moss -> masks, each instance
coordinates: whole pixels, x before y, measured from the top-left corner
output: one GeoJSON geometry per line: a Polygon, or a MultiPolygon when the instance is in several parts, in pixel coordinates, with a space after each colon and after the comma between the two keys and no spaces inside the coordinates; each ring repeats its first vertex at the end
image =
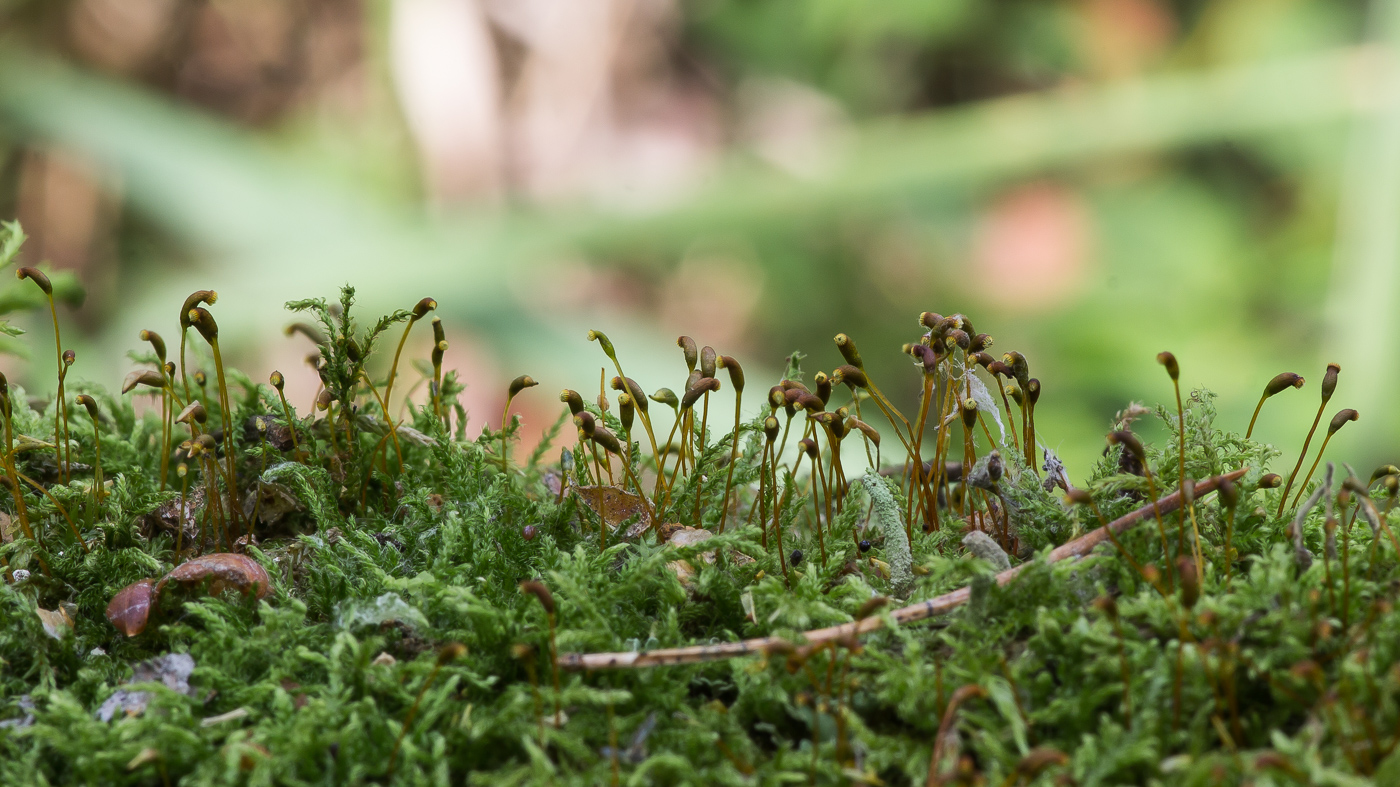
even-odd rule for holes
{"type": "MultiPolygon", "coordinates": [[[[1199,600],[1190,609],[1175,592],[1159,593],[1111,550],[1051,565],[1038,556],[1099,524],[1047,492],[1011,447],[1000,489],[1026,554],[1019,578],[1002,586],[960,546],[970,521],[944,506],[938,528],[905,541],[906,497],[896,465],[889,481],[863,476],[869,498],[843,493],[819,560],[808,471],[777,467],[790,492],[779,514],[784,541],[749,520],[766,459],[756,420],[743,424],[734,505],[725,533],[683,548],[668,545],[664,527],[600,547],[597,517],[559,487],[592,472],[589,450],[567,469],[543,446],[520,465],[501,463],[499,432],[463,439],[460,414],[440,420],[427,400],[409,406],[406,424],[427,440],[403,439],[400,473],[375,398],[359,372],[377,334],[405,313],[355,329],[349,293],[336,314],[322,301],[297,302],[323,322],[328,385],[355,416],[294,415],[304,455],[300,462],[273,438],[235,432],[237,482],[241,493],[276,487],[293,501],[256,526],[259,545],[244,548],[272,577],[264,599],[191,590],[165,596],[145,633],[123,639],[103,617],[107,602],[127,583],[161,575],[194,552],[215,549],[209,529],[188,537],[178,558],[170,508],[181,493],[174,471],[161,491],[158,416],[90,387],[108,417],[101,435],[108,496],[94,509],[82,469],[64,486],[52,479],[52,452],[25,450],[16,459],[73,517],[90,552],[79,547],[54,501],[31,491],[24,498],[41,543],[17,536],[0,547],[10,571],[30,578],[0,584],[0,783],[205,784],[606,784],[628,784],[925,783],[940,724],[947,730],[937,768],[951,783],[1191,784],[1225,782],[1353,783],[1395,772],[1400,705],[1400,617],[1391,613],[1399,582],[1389,499],[1377,499],[1382,529],[1354,523],[1356,495],[1338,505],[1337,558],[1326,558],[1323,505],[1303,516],[1302,541],[1318,559],[1300,571],[1282,518],[1271,516],[1279,490],[1258,488],[1274,450],[1216,427],[1209,392],[1191,394],[1186,419],[1187,473],[1198,477],[1247,465],[1233,529],[1234,577],[1224,579],[1225,514],[1212,496],[1194,504],[1206,562],[1199,600]],[[779,635],[794,644],[741,659],[632,670],[561,674],[556,695],[549,656],[551,620],[517,585],[532,578],[551,589],[559,652],[641,651],[779,635]],[[874,595],[907,594],[910,604],[971,584],[972,603],[935,623],[894,626],[830,646],[802,649],[802,631],[853,621],[874,595]],[[132,678],[136,664],[169,652],[194,658],[189,694],[150,684],[145,712],[102,723],[96,711],[132,678]],[[47,633],[36,610],[61,610],[73,623],[58,639],[47,633]],[[779,559],[797,548],[807,556],[784,576],[779,559]],[[872,556],[890,565],[889,580],[873,567],[872,556]],[[540,723],[560,704],[562,724],[540,723]]],[[[717,522],[733,436],[713,421],[654,524],[717,522]]],[[[1086,486],[1108,517],[1142,506],[1148,492],[1143,476],[1124,471],[1113,448],[1086,486]]],[[[245,383],[232,422],[263,416],[285,428],[280,402],[270,389],[245,383]]],[[[51,444],[53,417],[31,411],[17,386],[10,391],[16,433],[51,444]]],[[[1168,571],[1151,518],[1120,539],[1138,562],[1168,571]]],[[[1177,487],[1177,441],[1146,450],[1162,495],[1177,487]]],[[[197,525],[221,484],[190,466],[197,525]]],[[[90,429],[73,431],[75,461],[85,464],[93,449],[90,429]]],[[[442,386],[448,413],[459,389],[442,386]]],[[[1175,411],[1157,412],[1172,429],[1175,411]]]]}

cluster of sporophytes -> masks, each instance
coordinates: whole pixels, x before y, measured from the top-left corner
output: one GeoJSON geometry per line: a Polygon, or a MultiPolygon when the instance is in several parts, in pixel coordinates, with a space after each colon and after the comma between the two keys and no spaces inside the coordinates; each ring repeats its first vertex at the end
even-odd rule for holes
{"type": "MultiPolygon", "coordinates": [[[[1322,477],[1300,473],[1308,448],[1285,479],[1267,469],[1277,450],[1217,426],[1209,392],[1179,393],[1177,360],[1164,352],[1174,406],[1125,408],[1108,430],[1104,457],[1079,488],[1040,442],[1034,412],[1042,387],[1018,352],[995,357],[965,316],[925,313],[906,348],[919,395],[917,411],[902,413],[869,374],[851,336],[837,335],[830,370],[805,380],[797,353],[755,417],[744,416],[745,374],[736,360],[681,338],[687,377],[676,390],[642,391],[605,335],[590,331],[607,362],[596,398],[566,389],[559,419],[529,456],[511,456],[518,426],[509,402],[534,384],[528,376],[513,381],[500,425],[468,437],[457,375],[441,367],[445,341],[436,319],[433,352],[401,408],[392,399],[406,336],[436,308],[430,299],[361,327],[348,288],[337,303],[297,300],[290,341],[309,341],[322,386],[313,403],[287,400],[279,373],[262,385],[221,364],[214,292],[197,292],[179,308],[176,343],[147,330],[124,396],[67,377],[62,398],[34,401],[15,385],[4,391],[4,582],[0,586],[0,783],[936,784],[1359,783],[1397,778],[1400,699],[1397,544],[1391,522],[1400,469],[1384,465],[1367,478],[1312,457],[1322,477]],[[1173,436],[1162,449],[1141,443],[1132,425],[1158,418],[1173,436]],[[403,327],[387,368],[372,353],[398,325],[403,327]],[[138,416],[133,396],[159,400],[138,416]]],[[[1305,385],[1298,375],[1279,375],[1263,398],[1305,385]]],[[[1339,378],[1330,366],[1323,382],[1319,424],[1339,378]]],[[[1343,409],[1332,419],[1328,437],[1357,415],[1343,409]]]]}

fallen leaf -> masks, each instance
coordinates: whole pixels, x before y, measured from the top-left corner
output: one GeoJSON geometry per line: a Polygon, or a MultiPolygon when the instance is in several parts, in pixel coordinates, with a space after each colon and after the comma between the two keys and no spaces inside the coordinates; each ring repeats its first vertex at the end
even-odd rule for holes
{"type": "Polygon", "coordinates": [[[146,578],[133,583],[122,590],[114,597],[107,608],[106,615],[115,628],[127,637],[133,637],[141,633],[147,625],[151,609],[155,600],[156,586],[152,579],[146,578]]]}
{"type": "Polygon", "coordinates": [[[256,507],[259,522],[265,525],[275,524],[290,514],[302,510],[303,506],[289,488],[281,484],[269,482],[257,484],[245,495],[244,510],[246,515],[250,516],[256,507]]]}
{"type": "Polygon", "coordinates": [[[572,486],[571,491],[588,508],[603,518],[611,529],[635,516],[639,517],[638,521],[628,530],[626,538],[633,538],[651,528],[651,519],[645,499],[637,494],[612,486],[602,485],[572,486]]]}
{"type": "Polygon", "coordinates": [[[40,619],[46,634],[56,640],[62,640],[71,629],[72,622],[65,610],[52,611],[41,608],[36,608],[36,613],[40,619]]]}

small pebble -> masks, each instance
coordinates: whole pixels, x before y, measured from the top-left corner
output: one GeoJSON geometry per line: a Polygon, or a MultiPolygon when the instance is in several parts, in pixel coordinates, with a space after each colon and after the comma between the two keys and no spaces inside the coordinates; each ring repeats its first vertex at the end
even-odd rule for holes
{"type": "Polygon", "coordinates": [[[872,543],[868,540],[863,540],[859,542],[859,549],[861,553],[867,553],[872,547],[872,543]]]}
{"type": "Polygon", "coordinates": [[[523,528],[522,533],[523,538],[527,541],[530,541],[534,539],[537,531],[535,525],[528,525],[523,528]]]}
{"type": "Polygon", "coordinates": [[[790,560],[790,564],[794,567],[800,564],[803,558],[803,554],[800,549],[796,549],[791,553],[790,560]]]}

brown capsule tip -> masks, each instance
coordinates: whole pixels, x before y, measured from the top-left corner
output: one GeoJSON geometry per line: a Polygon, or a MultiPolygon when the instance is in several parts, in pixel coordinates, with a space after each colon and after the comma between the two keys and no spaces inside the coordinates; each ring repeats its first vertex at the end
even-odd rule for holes
{"type": "Polygon", "coordinates": [[[325,343],[326,339],[319,329],[309,323],[303,322],[295,322],[288,325],[284,328],[284,334],[289,337],[295,334],[301,334],[315,344],[320,345],[325,343]]]}
{"type": "Polygon", "coordinates": [[[846,333],[839,333],[833,338],[836,344],[843,357],[849,365],[858,369],[863,369],[863,361],[857,348],[853,340],[846,333]]]}
{"type": "Polygon", "coordinates": [[[214,342],[218,336],[218,327],[211,313],[200,306],[190,310],[188,314],[190,325],[196,328],[203,338],[210,343],[214,342]]]}
{"type": "Polygon", "coordinates": [[[990,374],[1001,377],[1012,377],[1013,375],[1011,370],[1004,362],[992,360],[985,367],[990,374]]]}
{"type": "Polygon", "coordinates": [[[1109,445],[1121,445],[1141,463],[1145,464],[1145,452],[1142,444],[1132,432],[1127,430],[1121,430],[1110,433],[1107,437],[1109,445]]]}
{"type": "Polygon", "coordinates": [[[466,645],[459,643],[451,643],[440,649],[436,662],[437,666],[443,666],[456,660],[466,654],[467,650],[466,645]]]}
{"type": "Polygon", "coordinates": [[[99,420],[99,414],[97,405],[94,399],[89,395],[85,394],[81,394],[76,397],[76,401],[84,407],[93,421],[99,420]]]}
{"type": "Polygon", "coordinates": [[[1092,506],[1094,501],[1091,494],[1084,489],[1076,488],[1072,488],[1066,495],[1069,502],[1076,505],[1092,506]]]}
{"type": "Polygon", "coordinates": [[[1062,751],[1049,747],[1037,747],[1025,755],[1018,763],[1016,767],[1017,772],[1032,778],[1051,767],[1064,765],[1069,762],[1069,757],[1062,751]]]}
{"type": "Polygon", "coordinates": [[[1227,478],[1222,478],[1217,486],[1217,491],[1221,504],[1227,509],[1235,509],[1238,503],[1238,486],[1231,480],[1227,478]]]}
{"type": "Polygon", "coordinates": [[[445,341],[445,331],[440,317],[434,317],[431,322],[434,335],[434,340],[435,344],[445,341]]]}
{"type": "Polygon", "coordinates": [[[738,361],[731,356],[725,356],[721,355],[716,360],[716,364],[717,368],[724,369],[728,372],[731,382],[731,386],[738,392],[742,392],[745,381],[744,374],[741,366],[738,361]]]}
{"type": "Polygon", "coordinates": [[[938,328],[945,318],[940,314],[932,312],[921,312],[919,319],[919,325],[933,331],[938,328]]]}
{"type": "Polygon", "coordinates": [[[52,296],[53,292],[52,284],[47,276],[41,271],[36,268],[30,267],[22,267],[17,269],[16,273],[18,280],[29,279],[35,283],[46,295],[52,296]]]}
{"type": "Polygon", "coordinates": [[[1282,485],[1283,478],[1279,474],[1271,473],[1263,476],[1259,481],[1258,488],[1263,489],[1269,489],[1276,488],[1282,485]]]}
{"type": "Polygon", "coordinates": [[[1025,357],[1021,353],[1013,351],[1003,354],[1002,361],[1012,372],[1011,376],[1015,378],[1024,388],[1029,377],[1028,370],[1028,364],[1025,357]]]}
{"type": "Polygon", "coordinates": [[[269,378],[269,382],[274,388],[280,392],[284,389],[285,382],[284,377],[280,371],[273,370],[269,378]]]}
{"type": "Polygon", "coordinates": [[[315,405],[317,409],[324,411],[328,410],[331,405],[336,399],[329,389],[322,389],[316,399],[315,405]]]}
{"type": "Polygon", "coordinates": [[[191,327],[190,312],[202,304],[213,305],[217,300],[217,292],[210,290],[198,290],[186,298],[182,306],[180,317],[181,328],[191,327]]]}
{"type": "Polygon", "coordinates": [[[579,430],[587,437],[591,437],[597,428],[595,419],[591,412],[584,410],[574,415],[574,421],[579,430]]]}
{"type": "Polygon", "coordinates": [[[1277,374],[1266,386],[1264,394],[1266,398],[1271,397],[1289,388],[1303,388],[1306,379],[1296,373],[1288,372],[1277,374]]]}
{"type": "Polygon", "coordinates": [[[681,410],[689,410],[705,394],[719,391],[721,387],[720,381],[712,377],[705,377],[698,381],[684,396],[681,403],[681,410]]]}
{"type": "Polygon", "coordinates": [[[146,330],[141,330],[139,335],[141,340],[150,343],[162,365],[166,362],[166,346],[161,336],[154,331],[146,330]]]}
{"type": "Polygon", "coordinates": [[[799,448],[808,456],[812,459],[817,460],[819,456],[819,450],[815,441],[809,438],[805,438],[799,441],[799,448]]]}
{"type": "Polygon", "coordinates": [[[909,354],[917,359],[922,363],[923,369],[926,374],[931,374],[936,368],[941,359],[939,353],[929,346],[920,344],[909,345],[909,354]]]}
{"type": "Polygon", "coordinates": [[[1323,382],[1321,386],[1321,394],[1324,401],[1329,400],[1335,390],[1341,368],[1339,364],[1330,362],[1327,366],[1323,382]]]}
{"type": "Polygon", "coordinates": [[[715,376],[717,357],[716,351],[711,347],[707,345],[702,348],[700,352],[700,364],[699,366],[702,376],[709,378],[715,376]]]}
{"type": "Polygon", "coordinates": [[[1357,478],[1348,476],[1342,483],[1343,488],[1352,492],[1362,497],[1369,497],[1369,491],[1366,486],[1360,482],[1357,478]]]}
{"type": "Polygon", "coordinates": [[[857,429],[872,443],[878,448],[880,446],[881,436],[879,431],[869,424],[852,416],[848,416],[845,422],[848,429],[857,429]]]}
{"type": "Polygon", "coordinates": [[[591,440],[600,446],[606,451],[620,457],[623,455],[621,442],[610,430],[603,426],[595,426],[593,433],[589,436],[591,440]]]}
{"type": "Polygon", "coordinates": [[[1173,353],[1166,351],[1158,353],[1157,358],[1158,363],[1164,366],[1170,378],[1174,381],[1178,381],[1180,372],[1177,360],[1173,353]]]}
{"type": "Polygon", "coordinates": [[[1182,603],[1188,609],[1193,608],[1199,598],[1200,586],[1197,578],[1195,561],[1189,556],[1183,555],[1176,558],[1176,565],[1179,582],[1179,586],[1182,603]]]}
{"type": "Polygon", "coordinates": [[[65,366],[70,366],[76,361],[76,353],[72,349],[68,350],[65,350],[62,355],[62,359],[65,366]]]}
{"type": "Polygon", "coordinates": [[[771,415],[765,418],[764,425],[764,431],[766,440],[770,445],[777,440],[780,430],[779,421],[771,415]]]}
{"type": "Polygon", "coordinates": [[[844,384],[856,388],[868,388],[868,380],[866,374],[860,369],[853,365],[848,364],[835,368],[830,380],[834,384],[844,384]]]}
{"type": "Polygon", "coordinates": [[[769,391],[767,399],[770,408],[775,409],[785,406],[786,402],[785,390],[780,386],[773,386],[769,391]]]}
{"type": "Polygon", "coordinates": [[[508,390],[508,396],[512,398],[524,390],[539,385],[530,375],[521,375],[513,380],[510,384],[508,390]]]}
{"type": "Polygon", "coordinates": [[[1145,580],[1152,585],[1157,585],[1161,578],[1161,570],[1154,564],[1149,563],[1144,565],[1141,572],[1145,580]]]}
{"type": "Polygon", "coordinates": [[[1015,384],[1007,384],[1003,389],[1004,393],[1009,397],[1016,402],[1018,406],[1024,406],[1025,401],[1023,393],[1020,387],[1015,384]]]}
{"type": "Polygon", "coordinates": [[[863,620],[882,609],[890,603],[890,599],[885,596],[873,596],[865,601],[857,611],[854,616],[855,620],[863,620]]]}
{"type": "Polygon", "coordinates": [[[201,447],[205,452],[214,453],[217,451],[217,444],[212,435],[205,433],[195,438],[193,442],[201,447]]]}
{"type": "Polygon", "coordinates": [[[996,360],[988,353],[979,351],[970,354],[969,357],[977,364],[986,370],[996,360]]]}
{"type": "Polygon", "coordinates": [[[955,329],[947,333],[946,341],[948,347],[956,346],[966,352],[970,350],[971,344],[971,338],[967,332],[959,329],[955,329]]]}
{"type": "Polygon", "coordinates": [[[534,596],[539,602],[547,614],[551,615],[555,615],[555,602],[551,592],[543,583],[532,580],[528,580],[520,583],[519,587],[522,593],[534,596]]]}
{"type": "Polygon", "coordinates": [[[965,398],[961,403],[961,410],[962,418],[965,428],[970,429],[976,424],[978,417],[978,407],[975,399],[969,398],[965,398]]]}
{"type": "Polygon", "coordinates": [[[660,388],[648,397],[653,401],[671,407],[673,410],[679,408],[679,400],[675,393],[669,388],[660,388]]]}
{"type": "Polygon", "coordinates": [[[140,384],[159,389],[164,388],[165,382],[164,376],[153,370],[135,370],[128,374],[123,382],[122,393],[127,394],[140,384]]]}
{"type": "Polygon", "coordinates": [[[434,299],[426,297],[418,302],[412,310],[411,321],[417,321],[436,309],[438,305],[434,299]]]}
{"type": "Polygon", "coordinates": [[[1370,478],[1369,483],[1374,484],[1377,480],[1387,476],[1396,475],[1400,475],[1400,467],[1388,464],[1377,467],[1370,478]]]}
{"type": "Polygon", "coordinates": [[[1330,422],[1328,430],[1330,435],[1335,433],[1348,422],[1359,420],[1359,413],[1353,409],[1343,409],[1334,415],[1330,422]]]}
{"type": "Polygon", "coordinates": [[[677,338],[677,346],[681,348],[689,371],[695,371],[698,357],[698,345],[691,337],[682,335],[677,338]]]}
{"type": "Polygon", "coordinates": [[[809,413],[815,413],[822,412],[825,408],[825,404],[820,397],[811,393],[804,391],[799,391],[794,403],[805,410],[809,413]]]}
{"type": "Polygon", "coordinates": [[[630,396],[636,408],[644,413],[648,410],[648,398],[638,383],[634,379],[614,376],[610,383],[613,390],[626,391],[630,396]]]}
{"type": "Polygon", "coordinates": [[[969,351],[973,353],[980,353],[994,345],[994,339],[990,335],[983,333],[979,333],[972,337],[969,351]]]}
{"type": "Polygon", "coordinates": [[[1041,385],[1039,380],[1035,378],[1028,379],[1026,390],[1026,396],[1033,407],[1038,401],[1041,391],[1041,385]]]}
{"type": "Polygon", "coordinates": [[[1118,615],[1118,608],[1115,599],[1111,596],[1101,596],[1092,603],[1092,606],[1111,619],[1117,619],[1118,615]]]}
{"type": "Polygon", "coordinates": [[[577,416],[584,411],[584,403],[579,393],[571,389],[563,389],[559,396],[559,400],[569,406],[572,415],[577,416]]]}
{"type": "Polygon", "coordinates": [[[195,423],[202,424],[207,421],[207,413],[203,405],[197,399],[186,406],[174,420],[178,423],[190,423],[192,418],[195,423]]]}

